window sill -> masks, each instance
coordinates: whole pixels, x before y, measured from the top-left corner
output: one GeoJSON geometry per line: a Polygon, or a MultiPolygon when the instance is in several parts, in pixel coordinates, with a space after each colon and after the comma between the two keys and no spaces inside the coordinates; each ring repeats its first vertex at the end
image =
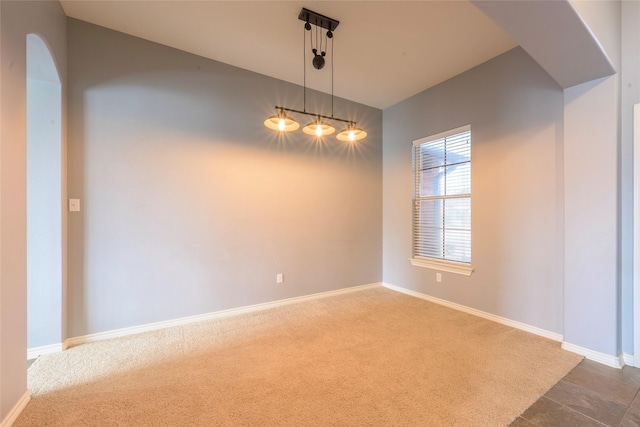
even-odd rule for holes
{"type": "Polygon", "coordinates": [[[444,260],[417,257],[415,258],[409,258],[410,262],[414,266],[432,269],[442,271],[469,276],[473,273],[473,267],[468,264],[444,260]]]}

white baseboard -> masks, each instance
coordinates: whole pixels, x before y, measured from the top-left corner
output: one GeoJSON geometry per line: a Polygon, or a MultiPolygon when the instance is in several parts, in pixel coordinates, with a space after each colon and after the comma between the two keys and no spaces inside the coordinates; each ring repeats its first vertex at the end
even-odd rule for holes
{"type": "Polygon", "coordinates": [[[563,342],[563,335],[530,325],[499,316],[469,307],[411,290],[390,284],[384,283],[382,285],[386,288],[419,298],[441,305],[460,311],[483,318],[537,335],[559,342],[563,342]]]}
{"type": "MultiPolygon", "coordinates": [[[[374,283],[369,284],[303,296],[220,311],[131,327],[82,336],[69,338],[63,344],[59,344],[30,349],[29,352],[39,350],[41,354],[52,353],[78,345],[91,342],[120,337],[177,326],[249,313],[306,301],[334,296],[378,287],[380,286],[457,310],[534,334],[562,343],[562,349],[582,355],[591,360],[616,368],[620,368],[626,365],[633,366],[633,355],[621,354],[618,357],[594,351],[578,346],[563,341],[563,335],[476,309],[387,283],[374,283]]],[[[0,427],[6,427],[10,426],[3,423],[0,427]]]]}
{"type": "Polygon", "coordinates": [[[526,324],[475,309],[404,288],[384,283],[384,287],[442,305],[451,308],[522,330],[562,343],[561,347],[566,350],[579,354],[589,359],[608,366],[616,368],[621,368],[626,365],[634,366],[634,356],[622,352],[619,356],[610,355],[598,352],[572,344],[563,341],[563,335],[526,324]]]}
{"type": "Polygon", "coordinates": [[[27,360],[35,359],[39,356],[49,354],[60,352],[63,350],[63,343],[58,343],[54,344],[36,347],[31,348],[27,349],[27,360]]]}
{"type": "Polygon", "coordinates": [[[0,427],[11,427],[14,422],[15,422],[30,400],[31,396],[28,390],[27,390],[18,401],[4,419],[0,423],[0,427]]]}
{"type": "Polygon", "coordinates": [[[125,336],[177,326],[185,325],[203,321],[239,315],[297,303],[301,302],[329,297],[373,288],[380,287],[381,283],[369,284],[297,297],[225,310],[209,313],[136,326],[87,335],[69,338],[64,343],[65,349],[78,345],[86,343],[125,336]]]}
{"type": "Polygon", "coordinates": [[[588,359],[611,367],[620,369],[625,365],[625,361],[622,353],[618,356],[611,355],[599,352],[592,350],[573,344],[566,342],[562,342],[562,348],[569,351],[582,355],[588,359]]]}

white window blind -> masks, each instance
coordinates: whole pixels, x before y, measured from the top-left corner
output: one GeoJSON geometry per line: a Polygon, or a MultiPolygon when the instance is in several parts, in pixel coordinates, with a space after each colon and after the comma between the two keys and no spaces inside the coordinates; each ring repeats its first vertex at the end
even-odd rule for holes
{"type": "Polygon", "coordinates": [[[471,263],[471,130],[469,125],[413,142],[414,203],[413,226],[413,258],[431,258],[462,263],[471,263]]]}

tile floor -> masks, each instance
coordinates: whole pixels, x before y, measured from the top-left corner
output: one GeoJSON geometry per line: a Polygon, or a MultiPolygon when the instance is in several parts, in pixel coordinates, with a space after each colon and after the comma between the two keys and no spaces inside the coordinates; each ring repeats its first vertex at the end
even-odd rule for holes
{"type": "Polygon", "coordinates": [[[640,426],[640,368],[625,367],[621,369],[614,369],[588,360],[584,360],[512,423],[510,427],[563,427],[618,426],[623,427],[640,426]]]}

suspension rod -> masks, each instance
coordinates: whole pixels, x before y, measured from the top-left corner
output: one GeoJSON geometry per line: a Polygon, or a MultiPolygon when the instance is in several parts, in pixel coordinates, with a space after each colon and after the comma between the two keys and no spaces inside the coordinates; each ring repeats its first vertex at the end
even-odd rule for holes
{"type": "Polygon", "coordinates": [[[355,125],[356,125],[356,121],[348,120],[331,116],[326,116],[326,115],[310,113],[308,112],[294,109],[278,106],[276,104],[275,108],[279,110],[282,110],[300,114],[332,120],[334,120],[355,125]]]}

